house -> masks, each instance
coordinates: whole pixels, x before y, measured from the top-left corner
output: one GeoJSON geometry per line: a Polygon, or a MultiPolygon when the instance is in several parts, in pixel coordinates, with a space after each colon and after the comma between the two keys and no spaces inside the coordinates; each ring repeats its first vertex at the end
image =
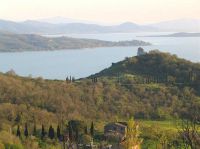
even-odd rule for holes
{"type": "Polygon", "coordinates": [[[125,135],[127,127],[127,123],[125,122],[113,122],[115,123],[110,123],[104,126],[104,135],[106,138],[115,137],[119,138],[121,140],[125,135]]]}

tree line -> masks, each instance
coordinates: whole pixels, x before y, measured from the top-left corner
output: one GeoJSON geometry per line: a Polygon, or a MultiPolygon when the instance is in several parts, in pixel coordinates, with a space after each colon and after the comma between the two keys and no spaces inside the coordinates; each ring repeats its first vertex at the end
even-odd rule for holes
{"type": "Polygon", "coordinates": [[[71,142],[79,142],[81,134],[82,135],[90,135],[93,139],[94,135],[94,123],[92,122],[89,129],[88,128],[86,124],[82,121],[74,120],[72,120],[68,122],[68,124],[64,130],[61,130],[60,125],[57,125],[57,127],[56,131],[52,125],[49,126],[48,132],[45,128],[45,125],[42,124],[40,131],[40,133],[38,130],[36,126],[36,124],[34,124],[32,132],[28,127],[28,125],[26,122],[23,129],[21,129],[20,125],[17,125],[16,136],[20,138],[20,137],[24,136],[27,138],[30,136],[40,137],[43,141],[46,138],[48,138],[52,140],[55,139],[57,139],[64,142],[69,140],[71,142]]]}

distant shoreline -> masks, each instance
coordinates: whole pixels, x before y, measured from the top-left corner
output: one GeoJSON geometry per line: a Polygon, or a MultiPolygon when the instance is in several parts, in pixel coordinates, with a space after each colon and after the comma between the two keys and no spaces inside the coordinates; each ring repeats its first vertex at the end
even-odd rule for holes
{"type": "Polygon", "coordinates": [[[139,37],[200,37],[200,33],[191,33],[179,32],[181,33],[177,33],[165,35],[156,35],[142,36],[136,36],[139,37]]]}
{"type": "MultiPolygon", "coordinates": [[[[19,53],[34,52],[49,52],[64,51],[78,51],[82,50],[80,51],[84,50],[95,49],[93,50],[100,48],[113,48],[118,47],[116,48],[131,47],[140,47],[138,46],[114,46],[108,47],[104,46],[106,47],[99,47],[85,48],[81,48],[77,49],[79,48],[75,49],[62,49],[48,50],[28,50],[14,51],[1,51],[0,49],[0,54],[7,53],[19,53]]],[[[152,44],[151,44],[149,45],[144,45],[141,47],[152,46],[152,44]]]]}
{"type": "Polygon", "coordinates": [[[46,37],[38,35],[32,34],[23,34],[5,33],[1,33],[0,31],[0,52],[14,52],[35,51],[51,51],[66,50],[70,50],[85,49],[90,48],[111,47],[120,47],[141,46],[149,46],[152,44],[151,43],[138,40],[116,41],[118,42],[111,41],[107,41],[94,39],[80,38],[64,37],[66,36],[58,37],[46,37]]]}

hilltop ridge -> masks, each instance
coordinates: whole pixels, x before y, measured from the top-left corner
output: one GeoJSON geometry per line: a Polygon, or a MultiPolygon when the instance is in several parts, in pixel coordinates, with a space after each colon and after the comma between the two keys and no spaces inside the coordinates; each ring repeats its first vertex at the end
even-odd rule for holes
{"type": "Polygon", "coordinates": [[[163,76],[168,75],[172,79],[177,82],[184,82],[186,78],[189,79],[190,72],[191,73],[198,73],[199,76],[200,74],[200,64],[198,63],[194,63],[184,59],[180,58],[179,59],[176,55],[172,55],[169,53],[164,53],[157,50],[153,50],[148,53],[144,53],[143,55],[132,57],[126,58],[125,60],[115,63],[113,63],[111,67],[105,69],[100,72],[93,75],[90,77],[104,77],[108,76],[110,77],[115,76],[115,77],[119,75],[119,74],[124,75],[136,75],[141,76],[139,75],[159,76],[163,76]]]}

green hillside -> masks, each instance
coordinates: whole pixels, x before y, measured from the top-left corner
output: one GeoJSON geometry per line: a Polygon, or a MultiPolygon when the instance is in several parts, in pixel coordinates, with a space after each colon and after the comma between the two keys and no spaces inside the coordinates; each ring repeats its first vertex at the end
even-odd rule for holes
{"type": "Polygon", "coordinates": [[[139,56],[127,58],[126,59],[122,61],[117,63],[113,63],[112,66],[96,74],[91,76],[92,77],[101,77],[106,76],[115,77],[125,75],[134,75],[136,76],[156,78],[160,79],[165,77],[174,82],[179,83],[188,83],[193,81],[193,83],[199,83],[200,71],[200,64],[198,63],[193,63],[184,59],[178,58],[176,55],[172,55],[168,53],[162,53],[157,50],[153,51],[151,51],[147,54],[139,56]]]}
{"type": "MultiPolygon", "coordinates": [[[[181,139],[177,137],[177,129],[175,124],[171,125],[174,119],[190,119],[196,113],[200,113],[200,105],[199,84],[197,84],[199,80],[199,74],[194,78],[195,83],[186,81],[181,84],[176,84],[176,79],[183,81],[180,77],[187,74],[191,69],[198,71],[200,65],[181,59],[169,54],[157,52],[152,52],[143,56],[128,58],[91,77],[73,81],[47,80],[40,78],[26,78],[18,76],[13,73],[6,74],[0,73],[0,135],[4,129],[9,132],[12,127],[13,134],[16,134],[17,125],[23,126],[27,123],[29,127],[29,131],[32,132],[32,128],[36,125],[38,130],[36,139],[28,141],[39,143],[40,148],[45,148],[41,142],[40,138],[41,134],[41,124],[47,129],[51,124],[55,129],[58,124],[63,126],[64,130],[68,128],[66,123],[70,120],[81,120],[86,122],[89,126],[93,120],[95,123],[95,136],[96,142],[102,141],[103,124],[117,120],[125,121],[132,116],[134,116],[142,127],[142,136],[144,139],[143,148],[150,147],[155,149],[155,145],[162,145],[160,138],[161,136],[171,143],[181,139]],[[161,71],[168,74],[175,79],[175,82],[139,82],[144,76],[162,75],[161,71]]],[[[52,144],[56,146],[55,141],[44,139],[42,142],[47,144],[46,149],[52,144]]],[[[25,145],[29,144],[22,137],[21,140],[25,145]]]]}
{"type": "Polygon", "coordinates": [[[157,52],[152,52],[142,56],[129,58],[116,64],[89,78],[78,80],[72,83],[69,83],[65,81],[57,81],[45,80],[41,78],[35,79],[26,78],[5,74],[0,74],[0,103],[10,103],[17,106],[21,104],[55,113],[59,112],[61,105],[64,109],[66,119],[74,118],[103,119],[109,119],[118,116],[122,118],[128,115],[134,115],[139,118],[156,119],[164,119],[178,115],[180,116],[185,114],[187,108],[189,108],[188,102],[192,102],[193,100],[198,99],[199,91],[199,76],[198,73],[192,81],[183,78],[187,78],[190,70],[198,71],[200,67],[200,64],[193,63],[169,54],[157,52]],[[168,74],[172,82],[155,82],[157,81],[141,82],[142,78],[149,76],[162,76],[162,72],[168,74]],[[165,111],[165,115],[160,115],[159,110],[165,111]],[[97,77],[98,75],[97,81],[93,81],[93,77],[97,77]],[[182,81],[181,85],[177,83],[182,81]],[[188,98],[187,102],[184,98],[188,98]],[[118,78],[118,73],[121,76],[118,78]]]}

